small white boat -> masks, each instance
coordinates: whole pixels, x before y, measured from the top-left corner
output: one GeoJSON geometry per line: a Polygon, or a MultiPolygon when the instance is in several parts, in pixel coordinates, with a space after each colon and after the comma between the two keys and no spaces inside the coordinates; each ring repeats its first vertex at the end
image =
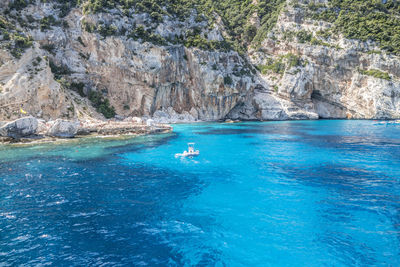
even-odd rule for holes
{"type": "Polygon", "coordinates": [[[199,150],[195,150],[194,148],[194,144],[196,143],[188,143],[188,150],[183,152],[184,153],[179,153],[175,154],[175,157],[189,157],[198,156],[199,154],[199,150]]]}

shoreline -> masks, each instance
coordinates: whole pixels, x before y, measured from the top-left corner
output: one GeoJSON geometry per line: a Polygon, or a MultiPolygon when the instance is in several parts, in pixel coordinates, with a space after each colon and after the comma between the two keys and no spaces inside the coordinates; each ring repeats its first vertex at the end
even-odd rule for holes
{"type": "MultiPolygon", "coordinates": [[[[73,122],[69,121],[56,120],[56,121],[36,123],[36,126],[32,127],[28,124],[21,126],[16,130],[18,123],[17,121],[11,122],[13,124],[7,128],[15,132],[21,132],[29,128],[30,133],[18,137],[10,136],[0,136],[0,145],[25,145],[51,143],[63,143],[75,140],[79,140],[87,138],[98,138],[111,139],[130,138],[139,136],[168,133],[173,131],[173,127],[167,124],[160,124],[152,122],[144,124],[142,121],[136,121],[132,120],[126,121],[105,121],[95,120],[77,121],[73,122]]],[[[37,120],[33,117],[23,118],[26,124],[26,119],[31,120],[37,120]]]]}
{"type": "Polygon", "coordinates": [[[399,121],[395,119],[330,119],[302,120],[285,120],[279,121],[273,120],[269,121],[255,120],[234,120],[199,121],[189,122],[180,122],[168,124],[162,124],[154,123],[151,126],[139,123],[131,123],[115,121],[104,121],[98,122],[101,126],[97,125],[89,127],[81,127],[76,135],[72,137],[59,137],[46,135],[45,133],[40,133],[16,139],[9,137],[0,137],[0,146],[3,145],[19,146],[55,143],[63,144],[66,143],[86,139],[102,139],[111,140],[126,139],[143,136],[157,134],[164,134],[173,132],[173,127],[170,125],[200,124],[201,123],[210,123],[233,124],[251,122],[262,122],[260,123],[271,122],[298,121],[329,121],[333,120],[350,121],[374,121],[379,123],[386,122],[390,124],[399,121]]]}
{"type": "Polygon", "coordinates": [[[18,140],[9,140],[5,141],[0,139],[0,145],[7,146],[13,146],[17,147],[26,146],[46,144],[64,144],[68,143],[77,142],[81,140],[99,139],[110,140],[121,140],[134,138],[149,135],[167,134],[172,132],[172,128],[170,129],[166,129],[162,131],[157,131],[145,133],[136,133],[112,134],[107,135],[99,134],[77,135],[72,138],[64,138],[45,136],[26,137],[18,140]]]}

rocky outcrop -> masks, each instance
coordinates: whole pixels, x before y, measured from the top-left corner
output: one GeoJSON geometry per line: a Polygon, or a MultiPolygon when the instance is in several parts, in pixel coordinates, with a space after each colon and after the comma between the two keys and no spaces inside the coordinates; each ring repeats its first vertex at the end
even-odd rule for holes
{"type": "Polygon", "coordinates": [[[3,124],[0,128],[0,136],[6,137],[10,137],[16,139],[17,139],[28,136],[33,135],[36,133],[38,126],[38,122],[36,118],[32,117],[23,117],[25,118],[18,119],[14,121],[3,124]]]}
{"type": "Polygon", "coordinates": [[[264,90],[253,90],[241,105],[241,109],[237,107],[230,114],[235,118],[244,119],[248,118],[257,119],[305,119],[330,118],[383,119],[391,119],[400,118],[400,66],[398,57],[386,54],[382,51],[372,53],[368,51],[376,51],[374,45],[339,37],[335,39],[331,38],[330,43],[322,41],[312,43],[306,42],[299,42],[294,36],[301,31],[311,33],[315,36],[320,32],[331,29],[329,23],[317,23],[309,18],[305,18],[303,10],[287,4],[285,11],[281,13],[278,21],[269,38],[264,41],[260,49],[250,51],[250,58],[255,65],[269,64],[266,62],[284,62],[286,57],[290,56],[296,59],[295,66],[286,66],[284,71],[279,73],[269,70],[259,76],[268,85],[263,88],[274,88],[268,92],[264,90]],[[373,76],[362,70],[372,70],[389,75],[385,79],[378,76],[373,76]],[[289,34],[293,37],[288,39],[289,34]],[[249,117],[249,112],[253,114],[249,117]]]}
{"type": "Polygon", "coordinates": [[[70,138],[74,137],[77,133],[78,132],[79,122],[73,122],[59,119],[55,121],[53,126],[49,129],[48,134],[49,136],[65,138],[70,138]]]}
{"type": "Polygon", "coordinates": [[[32,48],[28,49],[20,59],[11,59],[6,53],[0,53],[0,62],[5,61],[0,67],[0,119],[12,119],[19,116],[19,111],[21,107],[32,115],[48,119],[61,117],[66,112],[67,108],[65,104],[65,95],[59,83],[55,81],[51,70],[47,62],[44,57],[44,51],[38,48],[38,43],[32,48]]]}
{"type": "MultiPolygon", "coordinates": [[[[251,90],[254,85],[252,77],[247,74],[236,76],[232,73],[239,73],[243,68],[243,74],[246,67],[245,60],[235,52],[207,51],[196,48],[186,48],[182,45],[158,46],[148,42],[140,42],[124,37],[113,37],[99,38],[98,34],[82,31],[80,25],[72,24],[82,18],[82,14],[76,11],[69,15],[70,22],[75,28],[70,30],[74,37],[59,41],[63,42],[70,42],[75,51],[61,51],[56,57],[56,62],[66,65],[74,72],[74,76],[82,78],[88,86],[104,92],[119,115],[128,116],[151,116],[158,111],[165,112],[169,107],[179,114],[190,114],[196,120],[217,120],[225,117],[247,91],[251,90]],[[82,54],[91,56],[87,60],[82,58],[82,54]],[[83,45],[76,40],[81,37],[83,45]]],[[[107,20],[100,15],[91,17],[92,20],[107,20]]]]}
{"type": "Polygon", "coordinates": [[[89,120],[81,122],[78,130],[78,134],[81,135],[93,134],[102,135],[120,135],[133,134],[137,135],[144,134],[152,134],[172,131],[172,127],[168,125],[164,124],[156,123],[150,119],[146,122],[152,122],[150,123],[146,123],[138,118],[128,118],[123,121],[110,121],[112,120],[106,122],[98,120],[89,120]]]}
{"type": "Polygon", "coordinates": [[[91,119],[79,121],[69,121],[58,119],[54,121],[50,121],[46,122],[42,120],[38,120],[33,117],[26,117],[10,122],[0,122],[0,143],[11,143],[20,142],[24,143],[35,142],[50,142],[67,138],[78,138],[89,135],[96,136],[105,136],[116,137],[122,135],[126,136],[150,134],[168,133],[172,131],[172,127],[166,124],[159,123],[151,119],[144,120],[136,117],[129,117],[122,121],[112,120],[107,121],[95,119],[91,119]]]}

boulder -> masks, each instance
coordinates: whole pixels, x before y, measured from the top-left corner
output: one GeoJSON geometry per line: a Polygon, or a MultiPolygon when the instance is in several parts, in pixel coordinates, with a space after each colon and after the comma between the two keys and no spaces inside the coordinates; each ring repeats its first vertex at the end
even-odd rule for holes
{"type": "Polygon", "coordinates": [[[118,115],[116,115],[114,116],[115,120],[119,121],[123,121],[127,118],[126,117],[118,115]]]}
{"type": "Polygon", "coordinates": [[[146,121],[146,125],[149,126],[154,126],[155,125],[155,121],[153,119],[149,119],[146,121]]]}
{"type": "Polygon", "coordinates": [[[10,137],[16,139],[17,139],[35,134],[37,130],[38,126],[38,122],[36,118],[32,117],[25,117],[3,124],[0,128],[0,136],[6,137],[10,137]]]}
{"type": "Polygon", "coordinates": [[[64,121],[66,120],[57,119],[53,125],[48,131],[48,135],[55,137],[69,138],[73,138],[77,133],[78,132],[79,124],[78,122],[64,121]]]}
{"type": "Polygon", "coordinates": [[[143,122],[141,118],[137,117],[133,117],[132,120],[134,123],[142,124],[143,122]]]}
{"type": "Polygon", "coordinates": [[[137,117],[128,117],[123,120],[125,122],[129,122],[141,124],[143,121],[141,118],[137,117]]]}

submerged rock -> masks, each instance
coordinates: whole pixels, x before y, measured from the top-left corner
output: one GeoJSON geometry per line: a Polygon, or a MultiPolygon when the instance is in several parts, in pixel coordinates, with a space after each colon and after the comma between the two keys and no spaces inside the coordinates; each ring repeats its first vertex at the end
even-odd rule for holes
{"type": "Polygon", "coordinates": [[[0,136],[6,137],[10,137],[16,139],[17,139],[31,135],[35,134],[37,130],[38,126],[38,122],[36,118],[32,117],[26,117],[19,119],[3,124],[0,128],[0,136]]]}
{"type": "Polygon", "coordinates": [[[64,121],[66,120],[57,119],[54,124],[49,130],[48,135],[55,137],[70,138],[74,137],[77,133],[78,131],[79,123],[78,122],[64,121]]]}

